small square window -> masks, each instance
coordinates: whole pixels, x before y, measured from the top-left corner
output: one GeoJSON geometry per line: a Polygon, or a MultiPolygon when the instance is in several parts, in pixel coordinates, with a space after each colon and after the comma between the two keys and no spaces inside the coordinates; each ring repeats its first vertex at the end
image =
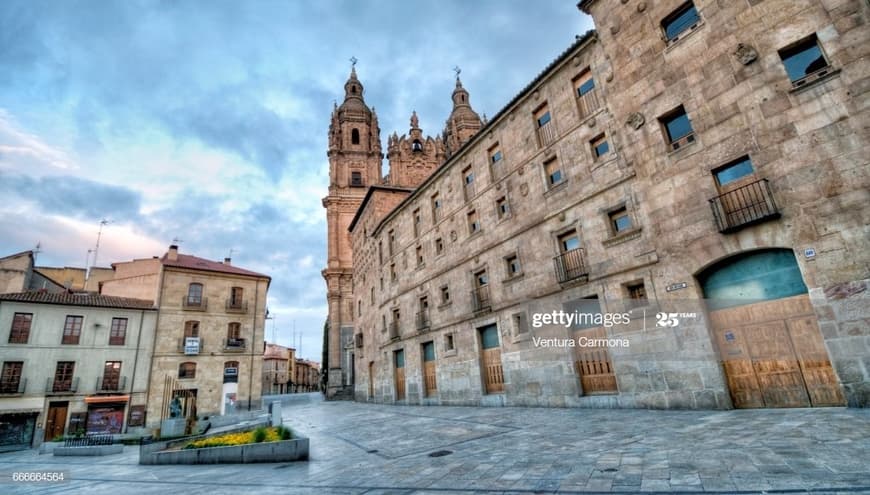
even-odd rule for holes
{"type": "Polygon", "coordinates": [[[750,175],[754,173],[753,166],[749,157],[745,157],[730,163],[713,171],[713,173],[719,186],[723,186],[750,175]]]}
{"type": "Polygon", "coordinates": [[[666,40],[670,43],[674,43],[679,39],[681,34],[694,28],[699,24],[700,17],[692,1],[688,1],[666,17],[661,24],[666,40]]]}
{"type": "Polygon", "coordinates": [[[442,254],[444,248],[443,244],[443,240],[441,238],[437,238],[436,240],[435,238],[435,249],[436,255],[438,255],[442,254]]]}
{"type": "Polygon", "coordinates": [[[829,67],[828,63],[819,45],[817,37],[814,33],[813,35],[789,47],[779,51],[779,55],[785,67],[787,73],[794,86],[798,87],[806,83],[810,75],[823,75],[829,67]]]}
{"type": "Polygon", "coordinates": [[[521,266],[517,254],[513,254],[506,257],[505,260],[508,279],[520,275],[522,272],[521,266]]]}
{"type": "Polygon", "coordinates": [[[544,163],[544,168],[547,179],[547,183],[550,188],[564,182],[564,177],[559,162],[556,158],[554,158],[544,163]]]}
{"type": "Polygon", "coordinates": [[[645,306],[647,305],[647,295],[643,281],[638,281],[632,283],[626,284],[625,288],[629,300],[628,303],[628,307],[633,308],[645,306]]]}
{"type": "Polygon", "coordinates": [[[509,205],[506,198],[504,196],[496,200],[496,210],[499,220],[506,218],[510,215],[509,205]]]}
{"type": "Polygon", "coordinates": [[[597,158],[601,157],[609,152],[609,144],[604,133],[591,141],[591,145],[593,153],[596,159],[597,158]]]}
{"type": "Polygon", "coordinates": [[[513,325],[514,335],[517,336],[525,334],[529,332],[529,329],[525,313],[514,313],[511,318],[513,325]]]}
{"type": "Polygon", "coordinates": [[[694,142],[694,132],[691,123],[683,106],[681,104],[678,108],[659,118],[661,124],[667,141],[671,150],[676,150],[690,143],[694,142]]]}
{"type": "Polygon", "coordinates": [[[445,350],[447,351],[451,351],[455,349],[454,342],[454,335],[451,333],[445,335],[445,350]]]}
{"type": "Polygon", "coordinates": [[[623,207],[609,213],[609,216],[612,232],[616,234],[629,230],[633,225],[625,207],[623,207]]]}

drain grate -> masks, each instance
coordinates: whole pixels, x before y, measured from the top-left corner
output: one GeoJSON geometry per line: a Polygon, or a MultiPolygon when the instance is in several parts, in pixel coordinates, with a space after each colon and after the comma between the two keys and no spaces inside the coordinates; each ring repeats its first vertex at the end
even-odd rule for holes
{"type": "Polygon", "coordinates": [[[446,450],[438,450],[427,455],[430,457],[441,457],[449,455],[453,453],[452,451],[446,450]]]}
{"type": "Polygon", "coordinates": [[[374,454],[379,452],[379,450],[377,449],[373,449],[365,451],[370,454],[374,454]]]}
{"type": "Polygon", "coordinates": [[[600,471],[604,472],[616,472],[619,470],[616,468],[606,468],[600,471]]]}

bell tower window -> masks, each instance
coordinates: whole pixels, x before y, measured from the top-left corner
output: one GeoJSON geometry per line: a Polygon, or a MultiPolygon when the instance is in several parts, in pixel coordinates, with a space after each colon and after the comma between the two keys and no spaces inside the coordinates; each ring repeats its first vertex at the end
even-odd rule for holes
{"type": "Polygon", "coordinates": [[[421,152],[423,148],[422,143],[418,140],[414,140],[412,144],[412,151],[417,152],[421,152]]]}
{"type": "Polygon", "coordinates": [[[361,144],[360,143],[360,136],[359,131],[357,128],[353,128],[351,134],[351,143],[355,145],[361,144]]]}

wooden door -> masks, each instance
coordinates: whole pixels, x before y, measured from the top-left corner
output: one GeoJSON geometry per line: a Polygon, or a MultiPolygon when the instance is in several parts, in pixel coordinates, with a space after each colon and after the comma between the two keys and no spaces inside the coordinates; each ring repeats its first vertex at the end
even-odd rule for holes
{"type": "Polygon", "coordinates": [[[428,397],[434,396],[437,392],[437,386],[435,362],[435,347],[434,342],[427,342],[422,345],[424,388],[425,396],[428,397]]]}
{"type": "MultiPolygon", "coordinates": [[[[609,394],[617,392],[617,383],[608,351],[606,347],[594,347],[578,346],[575,353],[576,357],[575,365],[576,371],[580,379],[584,395],[597,394],[609,394]]],[[[600,327],[590,330],[584,331],[577,336],[591,339],[605,339],[606,335],[604,329],[600,327]]]]}
{"type": "Polygon", "coordinates": [[[68,402],[52,402],[49,406],[45,424],[45,441],[52,441],[55,437],[63,435],[66,423],[68,408],[68,402]]]}
{"type": "Polygon", "coordinates": [[[504,391],[504,375],[500,352],[500,346],[497,326],[493,324],[480,329],[481,343],[481,364],[483,369],[484,387],[486,393],[500,393],[504,391]]]}
{"type": "Polygon", "coordinates": [[[396,400],[400,401],[405,399],[405,384],[404,361],[404,355],[403,350],[395,351],[395,378],[396,396],[396,400]]]}
{"type": "Polygon", "coordinates": [[[373,399],[374,395],[374,362],[369,362],[368,366],[368,370],[369,388],[368,386],[369,394],[369,399],[373,399]]]}
{"type": "Polygon", "coordinates": [[[844,405],[844,397],[826,351],[811,304],[806,294],[709,312],[710,317],[734,404],[738,408],[779,407],[798,407],[844,405]]]}

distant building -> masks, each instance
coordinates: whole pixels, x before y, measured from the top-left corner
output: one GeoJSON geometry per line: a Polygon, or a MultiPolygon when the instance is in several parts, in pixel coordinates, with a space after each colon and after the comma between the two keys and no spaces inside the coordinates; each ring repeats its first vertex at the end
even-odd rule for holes
{"type": "Polygon", "coordinates": [[[45,276],[49,278],[58,284],[73,291],[78,291],[99,292],[99,287],[101,282],[112,279],[114,275],[112,268],[100,267],[91,267],[89,275],[86,269],[73,267],[49,267],[41,266],[36,269],[45,276]]]}
{"type": "Polygon", "coordinates": [[[296,358],[295,357],[295,349],[282,346],[270,343],[265,343],[265,349],[263,357],[262,378],[262,385],[263,395],[270,395],[291,393],[295,371],[296,358]]]}
{"type": "Polygon", "coordinates": [[[26,448],[65,434],[86,433],[118,433],[133,432],[144,426],[146,397],[158,311],[152,301],[87,294],[54,293],[41,290],[0,294],[0,432],[0,450],[26,448]]]}
{"type": "Polygon", "coordinates": [[[320,390],[320,363],[298,358],[296,360],[294,374],[295,378],[293,382],[292,391],[294,393],[312,392],[320,390]]]}
{"type": "Polygon", "coordinates": [[[44,290],[50,292],[63,292],[68,289],[62,284],[57,282],[34,267],[35,256],[33,251],[25,251],[0,258],[0,293],[9,293],[33,290],[44,290]]]}

